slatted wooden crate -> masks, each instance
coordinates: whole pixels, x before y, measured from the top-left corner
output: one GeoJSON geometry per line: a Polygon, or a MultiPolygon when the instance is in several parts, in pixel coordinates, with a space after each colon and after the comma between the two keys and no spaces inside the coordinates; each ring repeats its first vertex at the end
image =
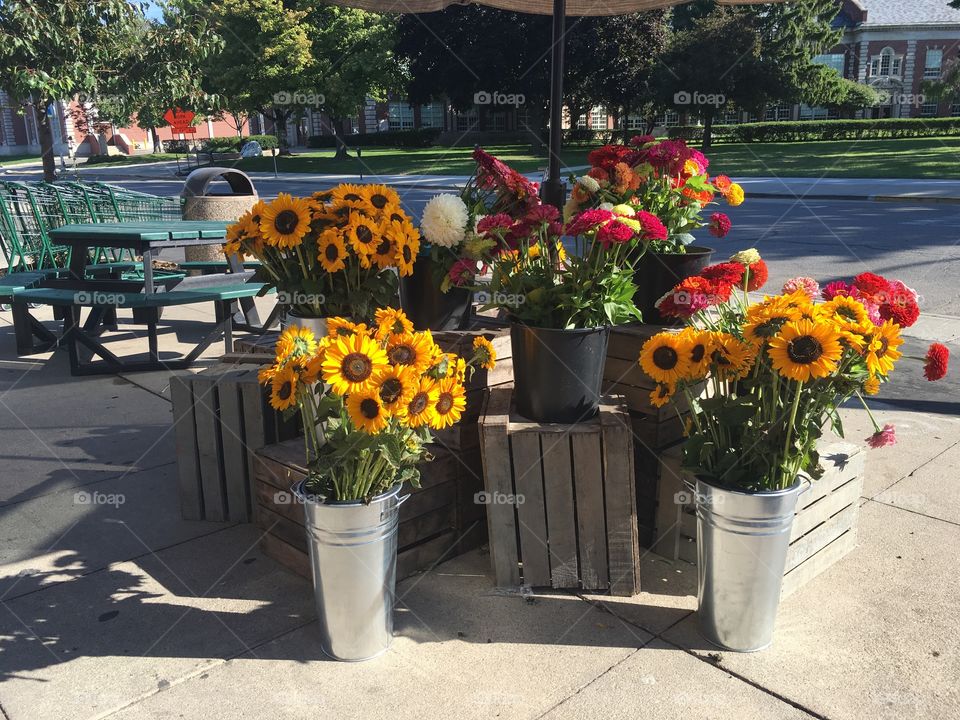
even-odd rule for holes
{"type": "MultiPolygon", "coordinates": [[[[435,461],[421,464],[421,490],[407,489],[412,495],[401,507],[398,535],[398,578],[403,578],[479,546],[487,539],[483,507],[475,501],[482,487],[481,481],[466,471],[455,453],[441,449],[435,452],[435,461]]],[[[263,532],[259,545],[264,553],[289,569],[307,578],[311,574],[302,507],[294,501],[289,489],[306,475],[304,446],[301,439],[263,447],[256,453],[255,488],[255,523],[263,532]]]]}
{"type": "Polygon", "coordinates": [[[662,422],[676,416],[676,411],[670,406],[656,408],[650,402],[650,392],[655,388],[655,383],[642,369],[638,363],[639,355],[644,342],[653,335],[672,328],[655,325],[625,325],[614,327],[611,331],[603,377],[603,389],[605,393],[623,395],[629,410],[653,417],[662,422]]]}
{"type": "MultiPolygon", "coordinates": [[[[800,496],[797,514],[793,528],[782,592],[782,597],[788,596],[848,554],[856,545],[856,524],[859,511],[859,499],[862,492],[865,453],[857,446],[846,443],[835,443],[821,448],[821,460],[826,470],[825,475],[800,496]]],[[[653,551],[667,558],[697,564],[696,539],[697,535],[696,518],[692,494],[688,491],[689,474],[681,468],[681,450],[679,446],[664,453],[657,516],[657,542],[653,551]]]]}
{"type": "Polygon", "coordinates": [[[497,585],[609,590],[612,594],[630,596],[640,591],[638,534],[630,419],[621,397],[605,397],[598,417],[575,425],[533,424],[515,413],[511,405],[512,386],[491,388],[486,411],[480,422],[490,552],[497,585]]]}
{"type": "Polygon", "coordinates": [[[193,520],[249,522],[252,518],[252,473],[254,453],[263,446],[296,436],[300,432],[298,416],[286,420],[269,405],[266,390],[257,383],[258,365],[239,365],[222,363],[195,374],[175,374],[170,377],[170,386],[178,467],[179,496],[182,518],[193,520]]]}

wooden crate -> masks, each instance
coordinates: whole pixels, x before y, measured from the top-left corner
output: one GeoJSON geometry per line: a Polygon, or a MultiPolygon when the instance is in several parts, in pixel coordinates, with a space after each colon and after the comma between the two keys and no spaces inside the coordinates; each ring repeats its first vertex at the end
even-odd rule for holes
{"type": "Polygon", "coordinates": [[[238,365],[221,363],[196,374],[174,374],[170,379],[175,441],[178,464],[178,485],[181,514],[184,519],[199,520],[249,522],[252,518],[252,473],[254,453],[263,446],[296,436],[300,433],[298,416],[287,420],[269,406],[267,391],[257,381],[258,365],[238,365]]]}
{"type": "Polygon", "coordinates": [[[598,417],[575,425],[536,424],[511,412],[512,386],[491,388],[486,412],[480,423],[490,551],[497,585],[609,590],[612,594],[629,596],[639,592],[639,552],[632,442],[629,417],[620,397],[605,397],[598,417]]]}
{"type": "MultiPolygon", "coordinates": [[[[800,496],[797,514],[793,527],[782,592],[782,597],[786,597],[841,559],[856,546],[856,526],[863,483],[864,453],[860,447],[846,443],[835,443],[821,448],[821,460],[826,470],[825,475],[800,496]]],[[[668,558],[697,564],[696,539],[697,535],[696,518],[692,495],[688,490],[689,473],[681,469],[681,448],[677,446],[663,454],[657,515],[657,540],[653,551],[668,558]]]]}
{"type": "Polygon", "coordinates": [[[664,421],[676,415],[676,410],[670,405],[660,408],[651,405],[649,396],[656,384],[642,369],[638,363],[641,348],[648,338],[660,332],[672,328],[656,325],[631,325],[612,327],[609,342],[603,377],[603,393],[623,395],[628,409],[664,421]]]}
{"type": "MultiPolygon", "coordinates": [[[[481,481],[466,471],[455,453],[440,449],[435,451],[435,461],[421,464],[421,490],[408,489],[412,496],[401,507],[398,534],[398,580],[481,545],[486,540],[486,526],[482,506],[475,501],[482,487],[481,481]]],[[[255,488],[255,523],[263,531],[260,546],[264,553],[289,569],[309,579],[311,574],[302,507],[293,501],[290,487],[306,476],[304,445],[300,439],[263,447],[256,453],[255,488]]]]}

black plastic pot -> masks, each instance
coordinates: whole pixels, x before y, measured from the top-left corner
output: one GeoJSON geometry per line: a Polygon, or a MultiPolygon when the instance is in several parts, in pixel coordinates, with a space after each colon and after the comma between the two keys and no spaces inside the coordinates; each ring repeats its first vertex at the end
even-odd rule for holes
{"type": "Polygon", "coordinates": [[[517,413],[535,422],[570,424],[590,419],[597,413],[609,337],[610,327],[564,330],[533,327],[514,322],[511,326],[512,357],[514,376],[514,395],[517,413]]]}
{"type": "Polygon", "coordinates": [[[462,330],[467,328],[470,322],[473,299],[473,291],[467,289],[453,287],[446,293],[441,292],[440,287],[441,278],[435,269],[436,265],[429,256],[420,255],[415,261],[412,275],[400,278],[401,307],[418,331],[427,330],[439,331],[444,330],[462,330]]]}
{"type": "Polygon", "coordinates": [[[656,309],[655,303],[683,279],[696,275],[710,263],[714,250],[709,248],[697,246],[688,246],[685,253],[670,253],[660,254],[648,251],[635,263],[634,281],[638,288],[634,296],[634,303],[641,312],[644,324],[672,324],[676,321],[671,318],[662,318],[656,309]]]}

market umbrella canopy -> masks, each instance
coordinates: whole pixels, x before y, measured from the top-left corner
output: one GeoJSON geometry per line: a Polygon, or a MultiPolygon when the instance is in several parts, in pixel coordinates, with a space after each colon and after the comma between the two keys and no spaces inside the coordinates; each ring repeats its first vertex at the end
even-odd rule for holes
{"type": "MultiPolygon", "coordinates": [[[[553,14],[555,9],[555,0],[479,0],[475,1],[443,0],[328,0],[333,4],[379,12],[408,13],[423,13],[439,11],[451,6],[458,5],[479,4],[513,12],[549,15],[553,14]]],[[[691,0],[566,0],[565,14],[569,16],[606,16],[660,9],[685,4],[691,0]]],[[[772,0],[717,0],[720,5],[736,5],[768,3],[772,0]]]]}

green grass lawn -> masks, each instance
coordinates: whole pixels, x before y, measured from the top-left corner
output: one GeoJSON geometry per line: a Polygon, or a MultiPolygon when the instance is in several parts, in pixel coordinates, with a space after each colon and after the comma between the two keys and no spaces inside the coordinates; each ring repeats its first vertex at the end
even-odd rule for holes
{"type": "Polygon", "coordinates": [[[931,179],[960,179],[960,137],[944,137],[940,138],[782,143],[718,144],[709,153],[711,172],[740,176],[824,177],[931,179]]]}
{"type": "Polygon", "coordinates": [[[40,155],[10,155],[8,156],[0,155],[0,165],[5,166],[10,166],[35,162],[40,162],[40,155]]]}
{"type": "Polygon", "coordinates": [[[84,164],[92,166],[101,166],[106,165],[115,166],[172,161],[184,156],[171,153],[152,153],[154,154],[96,156],[89,158],[84,164]]]}

